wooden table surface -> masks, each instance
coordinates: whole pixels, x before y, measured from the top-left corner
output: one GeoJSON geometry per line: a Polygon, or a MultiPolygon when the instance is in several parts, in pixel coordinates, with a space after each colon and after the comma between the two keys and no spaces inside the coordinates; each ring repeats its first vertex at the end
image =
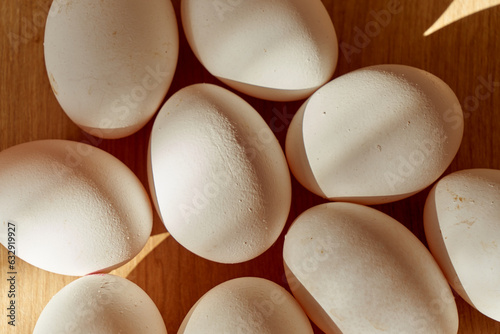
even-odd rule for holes
{"type": "MultiPolygon", "coordinates": [[[[398,63],[414,66],[428,71],[443,79],[455,92],[462,104],[466,116],[464,139],[458,154],[446,173],[461,169],[479,167],[500,169],[500,36],[497,32],[500,25],[500,0],[418,0],[400,1],[401,11],[392,15],[389,22],[370,32],[363,41],[359,35],[371,26],[376,27],[373,13],[388,8],[398,0],[334,1],[324,0],[335,26],[341,47],[335,77],[368,65],[387,63],[398,63]],[[498,82],[490,86],[487,82],[498,82]]],[[[146,168],[146,151],[152,122],[136,134],[119,140],[103,140],[89,137],[70,121],[59,106],[51,90],[44,66],[43,51],[44,27],[50,0],[3,0],[0,5],[1,14],[0,25],[0,151],[17,144],[34,140],[56,138],[87,142],[113,154],[130,167],[147,187],[146,168]]],[[[244,276],[264,277],[286,287],[282,262],[283,233],[274,246],[258,258],[243,264],[231,265],[216,264],[200,258],[187,251],[169,236],[156,215],[153,230],[153,237],[139,257],[114,273],[134,281],[149,294],[160,310],[170,333],[175,333],[185,315],[198,298],[214,286],[229,279],[244,276]]],[[[0,246],[0,333],[31,333],[41,310],[54,294],[75,278],[48,273],[17,259],[17,308],[16,327],[7,326],[6,310],[7,304],[7,250],[0,246]]],[[[203,69],[190,50],[181,29],[179,64],[168,97],[177,90],[192,83],[207,82],[221,84],[203,69]]],[[[395,218],[413,231],[425,243],[422,225],[422,209],[429,188],[406,200],[375,207],[395,218]]],[[[269,124],[274,124],[274,132],[283,146],[290,115],[298,109],[302,101],[287,103],[270,102],[242,96],[258,110],[269,124]]],[[[489,334],[500,333],[500,324],[479,313],[457,296],[461,334],[489,334]]],[[[326,202],[308,192],[293,179],[293,203],[286,229],[297,215],[313,205],[326,202]]],[[[179,1],[173,2],[179,20],[179,1]]]]}

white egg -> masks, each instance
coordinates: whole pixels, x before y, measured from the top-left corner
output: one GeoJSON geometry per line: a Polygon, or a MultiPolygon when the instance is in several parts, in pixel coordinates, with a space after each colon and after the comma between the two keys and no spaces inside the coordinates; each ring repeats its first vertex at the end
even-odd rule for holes
{"type": "Polygon", "coordinates": [[[84,130],[96,136],[106,138],[118,138],[127,136],[137,131],[147,123],[158,109],[167,92],[172,81],[177,62],[179,47],[177,23],[171,0],[153,0],[145,2],[130,0],[88,0],[86,1],[53,1],[46,23],[44,46],[46,68],[52,89],[59,103],[71,120],[84,130]]]}
{"type": "Polygon", "coordinates": [[[260,0],[251,1],[235,0],[182,0],[181,5],[182,22],[187,39],[195,55],[210,73],[226,84],[243,93],[260,98],[278,101],[298,100],[309,96],[315,90],[328,81],[333,75],[338,60],[338,44],[334,27],[327,11],[320,0],[280,0],[276,1],[260,0]]]}
{"type": "Polygon", "coordinates": [[[202,296],[196,304],[189,311],[179,329],[178,334],[195,334],[248,333],[271,334],[314,334],[309,320],[295,299],[283,288],[275,283],[265,279],[250,277],[244,277],[227,281],[215,287],[202,296]]]}
{"type": "Polygon", "coordinates": [[[61,333],[84,334],[90,333],[95,334],[135,334],[139,333],[156,334],[167,334],[166,327],[158,308],[145,291],[135,284],[127,279],[111,275],[97,274],[79,278],[63,288],[50,300],[41,313],[32,334],[57,334],[61,333]]]}
{"type": "Polygon", "coordinates": [[[315,194],[332,200],[371,204],[378,204],[399,200],[417,193],[431,184],[446,170],[458,151],[463,136],[463,114],[459,101],[451,89],[441,79],[420,69],[402,65],[378,65],[361,69],[338,77],[315,92],[302,106],[295,115],[288,130],[286,142],[286,152],[291,171],[300,183],[315,194]]]}
{"type": "Polygon", "coordinates": [[[337,202],[319,205],[306,211],[295,220],[285,237],[284,254],[285,271],[291,290],[310,318],[327,334],[352,333],[364,333],[425,334],[429,333],[456,334],[458,329],[458,317],[456,305],[450,288],[442,272],[426,247],[407,229],[397,221],[385,214],[372,208],[357,204],[337,202]]]}
{"type": "Polygon", "coordinates": [[[426,236],[430,249],[444,272],[449,282],[458,294],[479,311],[500,322],[500,267],[498,266],[500,254],[500,170],[486,169],[469,169],[452,173],[439,180],[430,192],[425,205],[424,216],[424,224],[426,236]]]}
{"type": "MultiPolygon", "coordinates": [[[[86,144],[63,140],[43,140],[25,143],[8,148],[0,153],[0,221],[5,232],[10,227],[15,228],[15,244],[16,256],[39,268],[59,274],[79,276],[95,272],[110,270],[128,261],[140,252],[149,238],[152,227],[152,209],[148,194],[139,180],[127,166],[107,152],[86,144]]],[[[4,234],[0,234],[0,242],[8,248],[9,240],[4,234]]]]}
{"type": "Polygon", "coordinates": [[[198,84],[183,88],[172,96],[161,109],[154,123],[150,144],[149,173],[150,187],[156,207],[167,229],[178,242],[193,253],[210,260],[225,263],[235,263],[249,260],[261,254],[273,244],[281,233],[289,213],[291,201],[291,181],[284,154],[274,134],[256,110],[238,96],[223,88],[209,84],[198,84]]]}

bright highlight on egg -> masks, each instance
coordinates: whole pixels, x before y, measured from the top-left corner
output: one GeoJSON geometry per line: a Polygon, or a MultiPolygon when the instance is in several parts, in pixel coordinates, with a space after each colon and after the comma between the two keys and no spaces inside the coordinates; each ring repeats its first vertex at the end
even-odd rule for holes
{"type": "Polygon", "coordinates": [[[286,154],[292,173],[302,185],[317,195],[333,200],[354,202],[364,204],[381,204],[406,198],[424,189],[437,179],[447,168],[457,153],[463,136],[463,113],[457,97],[447,84],[432,74],[416,68],[402,65],[376,65],[351,72],[334,79],[314,93],[301,107],[295,115],[288,130],[286,141],[286,154]]]}
{"type": "Polygon", "coordinates": [[[255,109],[235,94],[223,88],[209,84],[196,84],[182,89],[173,95],[161,109],[155,121],[151,134],[148,163],[149,181],[153,199],[159,214],[168,231],[179,243],[192,252],[204,258],[221,263],[236,263],[250,260],[263,253],[275,242],[282,231],[289,213],[291,201],[291,181],[283,151],[272,131],[255,109]]]}
{"type": "MultiPolygon", "coordinates": [[[[82,276],[90,273],[108,271],[120,266],[138,254],[147,242],[152,229],[152,209],[148,195],[141,182],[129,168],[111,154],[89,145],[65,140],[43,140],[20,144],[0,152],[0,220],[6,227],[8,223],[16,227],[16,256],[41,269],[60,274],[74,276],[82,276]]],[[[6,234],[0,234],[0,243],[7,247],[8,242],[6,234]]]]}
{"type": "Polygon", "coordinates": [[[305,98],[331,78],[336,67],[338,56],[338,43],[333,23],[321,0],[282,0],[274,1],[264,0],[246,1],[242,0],[230,1],[182,0],[181,5],[182,22],[187,39],[195,55],[208,71],[224,83],[240,92],[259,98],[276,101],[291,101],[305,98]]]}

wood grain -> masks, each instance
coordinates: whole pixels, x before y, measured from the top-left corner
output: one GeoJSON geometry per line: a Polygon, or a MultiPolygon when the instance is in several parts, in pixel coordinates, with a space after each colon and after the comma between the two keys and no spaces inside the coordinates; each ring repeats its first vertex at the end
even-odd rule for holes
{"type": "MultiPolygon", "coordinates": [[[[368,22],[376,22],[373,13],[390,7],[397,0],[345,1],[323,0],[335,25],[342,48],[335,77],[368,65],[387,63],[406,64],[427,70],[447,82],[461,101],[466,115],[464,140],[458,154],[446,173],[464,168],[483,167],[500,169],[500,87],[495,87],[487,97],[477,94],[479,88],[483,94],[482,79],[500,81],[500,69],[498,59],[500,48],[498,29],[500,22],[500,7],[496,6],[474,13],[478,1],[460,1],[461,15],[450,9],[447,18],[437,25],[452,22],[444,27],[434,26],[436,30],[428,36],[423,35],[452,3],[448,0],[409,0],[400,2],[401,10],[369,37],[369,41],[360,43],[359,31],[365,31],[368,22]],[[450,15],[460,15],[457,22],[450,15]],[[469,9],[472,15],[462,15],[469,9]],[[350,46],[352,53],[344,51],[350,46]]],[[[6,0],[0,3],[1,66],[0,75],[0,151],[16,144],[39,139],[59,138],[90,143],[115,155],[133,170],[147,187],[145,154],[152,122],[133,136],[117,140],[102,140],[88,136],[72,123],[60,108],[51,90],[45,71],[43,56],[43,40],[44,26],[50,1],[6,0]]],[[[246,276],[264,277],[287,287],[284,277],[281,254],[283,242],[283,234],[273,247],[257,259],[239,265],[223,265],[204,260],[188,252],[167,235],[164,227],[156,215],[152,234],[167,237],[154,247],[154,239],[138,260],[115,272],[135,282],[149,294],[160,310],[170,333],[176,333],[183,318],[195,301],[213,286],[232,278],[246,276]]],[[[0,246],[0,333],[31,333],[40,312],[52,296],[75,278],[48,273],[17,259],[17,310],[16,327],[7,326],[6,310],[7,304],[7,251],[0,246]]],[[[394,217],[409,228],[425,243],[422,225],[422,208],[429,188],[406,200],[375,207],[394,217]]],[[[179,89],[192,83],[209,82],[222,85],[201,66],[189,49],[181,29],[181,47],[178,68],[168,96],[179,89]]],[[[297,110],[302,102],[280,103],[260,100],[242,96],[261,113],[268,124],[273,123],[276,136],[283,146],[290,115],[297,110]]],[[[500,334],[500,324],[482,315],[456,296],[460,317],[460,334],[500,334]]],[[[294,218],[309,207],[325,201],[307,192],[293,179],[293,202],[287,228],[294,218]]],[[[173,2],[179,19],[179,0],[173,2]]]]}

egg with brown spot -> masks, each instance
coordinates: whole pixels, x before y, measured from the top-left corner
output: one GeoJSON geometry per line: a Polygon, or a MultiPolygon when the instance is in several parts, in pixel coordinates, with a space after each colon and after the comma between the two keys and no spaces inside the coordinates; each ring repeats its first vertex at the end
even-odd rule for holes
{"type": "Polygon", "coordinates": [[[424,216],[424,224],[426,236],[430,249],[444,272],[448,280],[457,293],[470,304],[486,315],[500,322],[500,267],[498,266],[500,237],[500,170],[490,169],[468,169],[454,172],[439,180],[429,194],[425,205],[424,216]]]}

